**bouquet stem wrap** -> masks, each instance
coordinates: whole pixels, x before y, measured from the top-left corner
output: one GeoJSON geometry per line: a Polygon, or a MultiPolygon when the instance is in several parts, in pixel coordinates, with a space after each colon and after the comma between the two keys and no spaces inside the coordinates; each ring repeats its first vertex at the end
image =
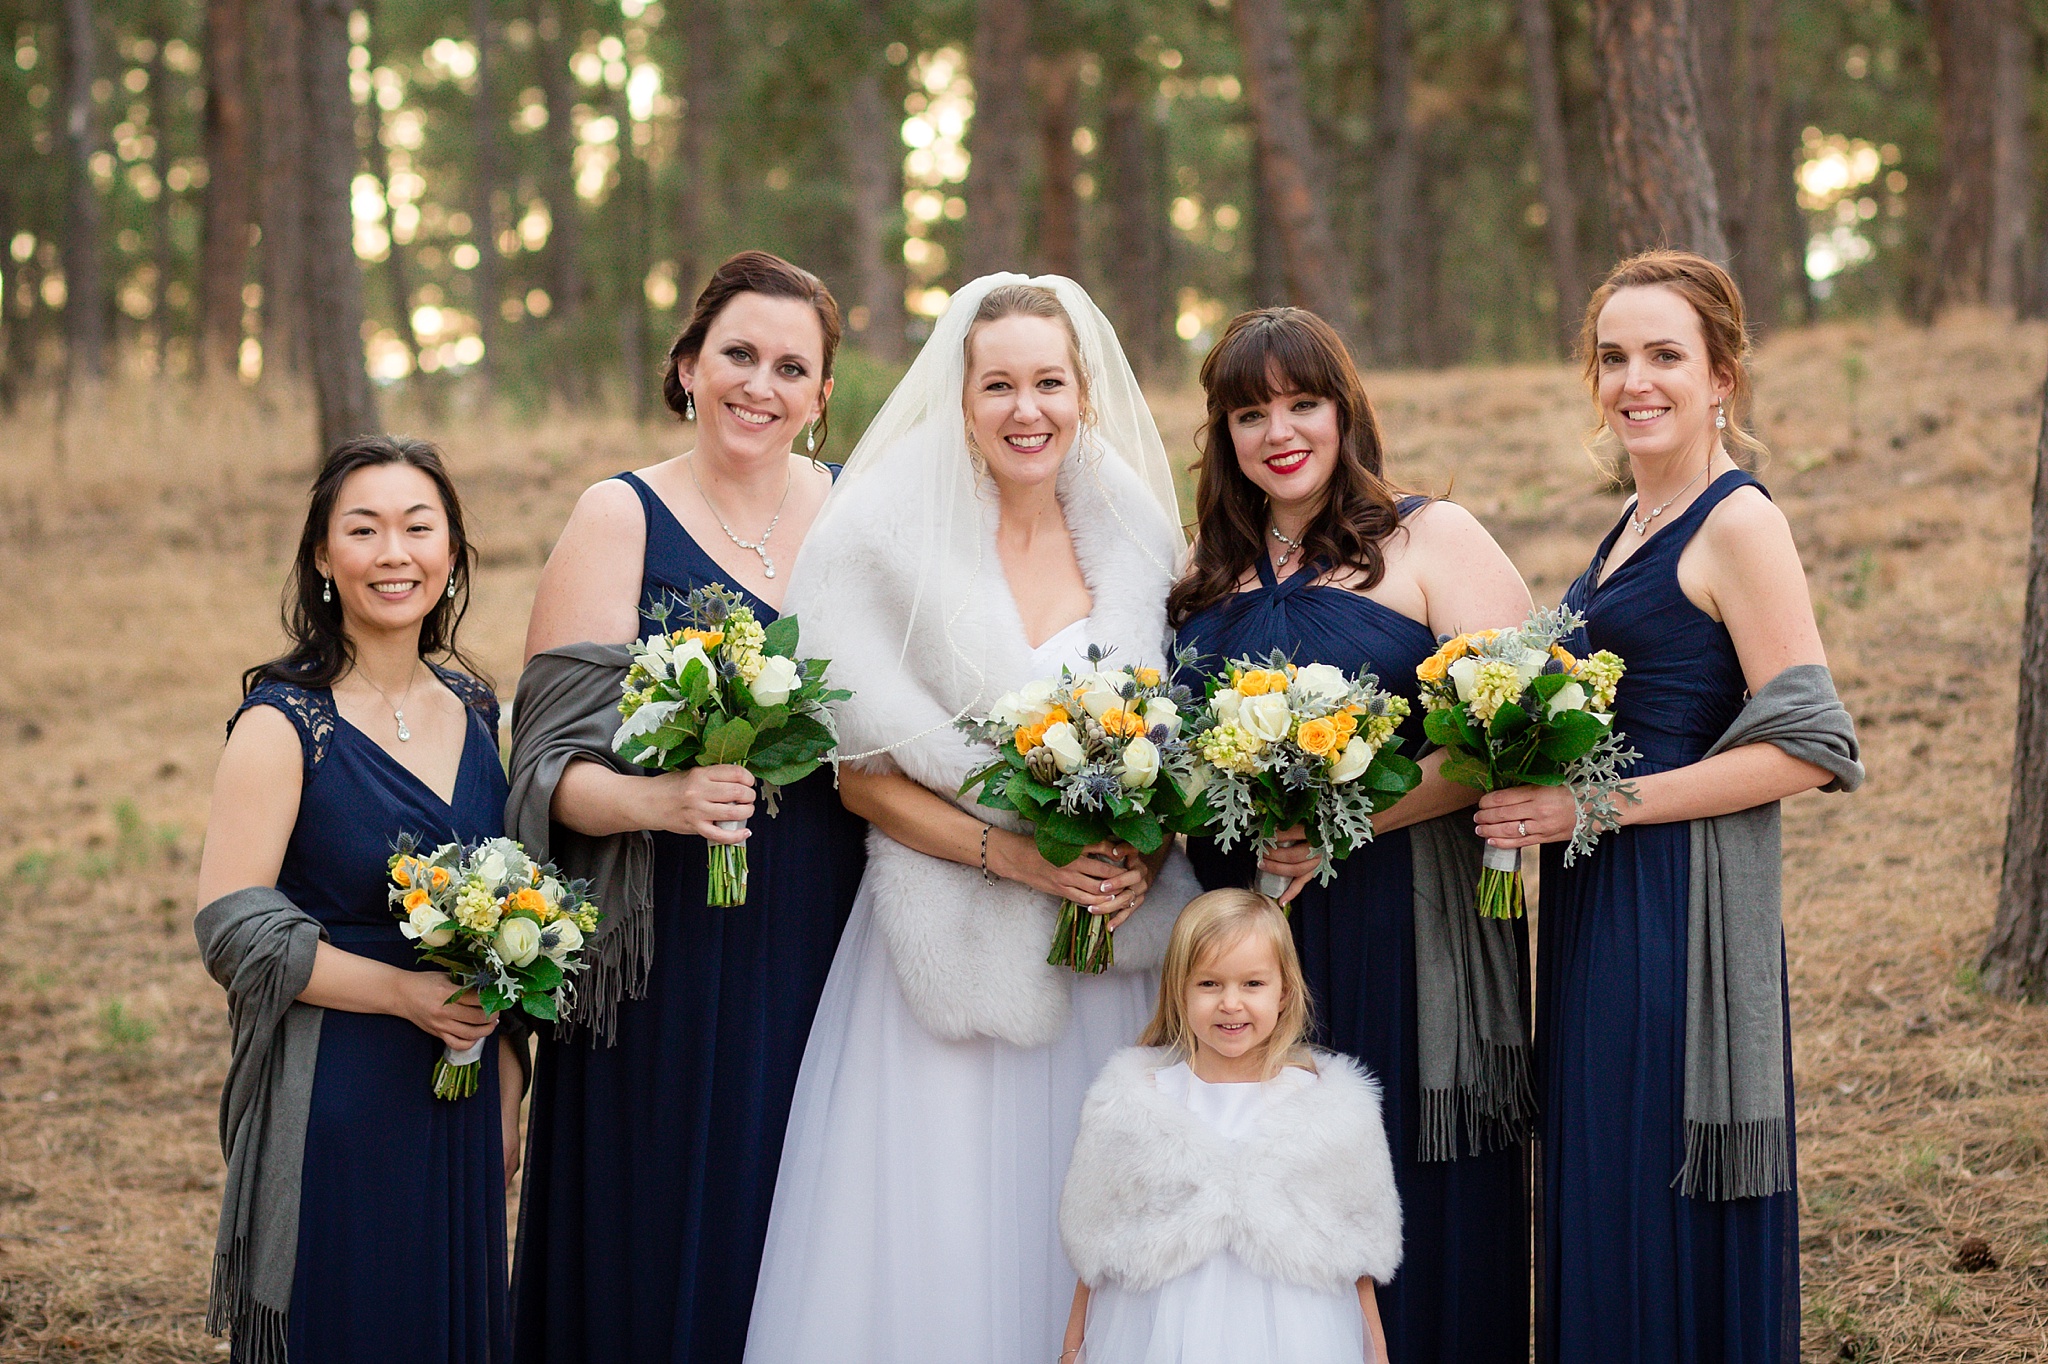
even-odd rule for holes
{"type": "Polygon", "coordinates": [[[1522,877],[1520,873],[1521,850],[1497,848],[1489,845],[1484,849],[1477,893],[1477,910],[1482,917],[1497,919],[1514,919],[1523,916],[1525,903],[1522,877]]]}
{"type": "Polygon", "coordinates": [[[445,1100],[458,1100],[474,1096],[479,1086],[482,1054],[490,1038],[483,1038],[463,1050],[445,1046],[443,1055],[435,1064],[432,1078],[435,1097],[445,1100]]]}

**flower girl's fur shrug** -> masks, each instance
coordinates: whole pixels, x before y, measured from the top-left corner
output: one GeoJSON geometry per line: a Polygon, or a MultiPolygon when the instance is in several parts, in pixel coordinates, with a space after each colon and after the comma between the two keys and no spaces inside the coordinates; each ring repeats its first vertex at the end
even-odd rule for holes
{"type": "Polygon", "coordinates": [[[1156,1084],[1155,1073],[1175,1060],[1167,1049],[1131,1048],[1114,1055],[1088,1093],[1060,1207],[1060,1232],[1070,1262],[1083,1282],[1145,1292],[1178,1277],[1227,1248],[1260,1276],[1322,1290],[1347,1289],[1365,1274],[1384,1284],[1392,1278],[1401,1260],[1401,1217],[1376,1081],[1349,1058],[1316,1050],[1317,1079],[1271,1101],[1248,1140],[1228,1140],[1156,1084]]]}
{"type": "MultiPolygon", "coordinates": [[[[945,606],[918,597],[911,567],[922,562],[916,518],[902,515],[900,481],[882,473],[834,493],[844,499],[807,539],[790,590],[789,609],[800,614],[804,655],[829,658],[832,683],[854,694],[835,710],[842,753],[887,749],[886,758],[854,761],[873,770],[898,770],[999,828],[1024,829],[1015,814],[987,809],[955,793],[992,756],[952,726],[956,713],[983,714],[996,697],[1032,679],[1031,651],[994,542],[996,507],[992,490],[982,498],[983,532],[978,550],[945,565],[945,606]]],[[[982,1034],[1028,1048],[1053,1042],[1068,1025],[1072,972],[1045,963],[1058,915],[1056,899],[1011,881],[986,884],[979,869],[924,855],[873,829],[863,894],[870,896],[909,1008],[928,1032],[951,1041],[982,1034]]],[[[1092,600],[1090,642],[1114,648],[1117,664],[1166,666],[1164,601],[1185,547],[1179,529],[1123,462],[1077,450],[1058,475],[1061,505],[1092,600]]],[[[1175,851],[1141,907],[1116,931],[1115,971],[1155,970],[1177,911],[1200,890],[1183,853],[1175,851]]]]}

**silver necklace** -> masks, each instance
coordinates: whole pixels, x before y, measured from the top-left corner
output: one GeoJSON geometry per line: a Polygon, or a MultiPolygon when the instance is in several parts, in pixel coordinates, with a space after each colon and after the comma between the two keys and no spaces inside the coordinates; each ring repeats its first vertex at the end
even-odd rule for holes
{"type": "Polygon", "coordinates": [[[411,736],[405,720],[403,707],[417,678],[418,664],[416,659],[399,702],[394,704],[381,686],[365,672],[359,673],[392,709],[397,730],[397,739],[401,742],[408,742],[411,736]]]}
{"type": "Polygon", "coordinates": [[[761,562],[766,578],[773,579],[776,575],[775,565],[767,550],[768,541],[779,521],[793,483],[793,468],[782,498],[771,521],[755,542],[740,539],[730,528],[703,488],[692,459],[687,461],[695,486],[706,506],[712,511],[722,530],[735,546],[755,553],[761,562]]]}
{"type": "Polygon", "coordinates": [[[1647,518],[1639,520],[1632,508],[1629,514],[1630,524],[1641,538],[1647,538],[1655,522],[1671,504],[1697,484],[1711,466],[1712,461],[1711,457],[1702,470],[1674,495],[1652,510],[1647,518]]]}
{"type": "Polygon", "coordinates": [[[1295,554],[1301,551],[1303,547],[1302,543],[1287,536],[1275,526],[1269,528],[1271,536],[1289,548],[1276,560],[1276,569],[1284,569],[1295,554]]]}

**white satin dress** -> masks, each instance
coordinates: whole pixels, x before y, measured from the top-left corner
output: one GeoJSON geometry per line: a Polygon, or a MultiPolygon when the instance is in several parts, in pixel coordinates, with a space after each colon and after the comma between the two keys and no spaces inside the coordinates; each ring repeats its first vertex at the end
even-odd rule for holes
{"type": "MultiPolygon", "coordinates": [[[[1047,1046],[1028,1049],[985,1037],[953,1042],[932,1037],[911,1015],[865,885],[856,900],[813,1023],[789,1119],[745,1355],[747,1364],[1040,1364],[1058,1355],[1076,1279],[1057,1238],[1057,1209],[1086,1091],[1111,1054],[1135,1043],[1155,1005],[1155,974],[1073,976],[1071,1017],[1064,1035],[1047,1046]]],[[[1055,676],[1062,664],[1081,671],[1089,623],[1084,617],[1033,650],[1031,677],[1055,676]]]]}

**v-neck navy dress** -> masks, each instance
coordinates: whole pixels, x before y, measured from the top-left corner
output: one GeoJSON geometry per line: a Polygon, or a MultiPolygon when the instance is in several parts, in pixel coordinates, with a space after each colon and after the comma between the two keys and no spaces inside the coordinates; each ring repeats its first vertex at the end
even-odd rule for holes
{"type": "MultiPolygon", "coordinates": [[[[501,1364],[509,1357],[505,1195],[496,1044],[484,1048],[481,1084],[474,1097],[452,1102],[433,1097],[431,1076],[444,1044],[404,1018],[327,1009],[323,1015],[304,1155],[288,1349],[290,1364],[501,1364]]],[[[436,673],[470,708],[453,801],[445,801],[369,737],[338,715],[331,692],[267,680],[253,689],[235,715],[265,704],[290,717],[300,736],[305,774],[298,814],[276,884],[279,891],[320,922],[333,946],[401,968],[416,969],[417,953],[388,902],[388,860],[400,833],[431,845],[501,836],[508,786],[496,747],[498,704],[481,682],[437,667],[436,673]]]]}
{"type": "MultiPolygon", "coordinates": [[[[646,998],[620,1002],[615,1045],[557,1041],[542,1030],[531,1104],[514,1289],[516,1358],[528,1364],[736,1364],[741,1359],[791,1099],[808,1033],[865,864],[865,824],[842,807],[829,769],[782,790],[778,816],[759,808],[750,823],[748,903],[731,909],[706,906],[707,845],[701,838],[656,831],[653,874],[655,944],[646,998]]],[[[640,632],[643,638],[662,628],[644,609],[727,577],[641,478],[618,475],[641,498],[647,526],[640,632]]],[[[740,588],[762,625],[777,619],[774,609],[740,588]]]]}
{"type": "MultiPolygon", "coordinates": [[[[1682,1196],[1672,1185],[1685,1157],[1683,1120],[1690,829],[1681,822],[1630,826],[1604,835],[1591,855],[1566,868],[1559,843],[1542,849],[1538,1051],[1543,1077],[1541,1274],[1538,1298],[1538,1358],[1549,1364],[1797,1364],[1800,1323],[1796,1194],[1718,1202],[1682,1196]]],[[[1686,598],[1677,578],[1678,558],[1713,508],[1741,488],[1763,486],[1747,473],[1730,470],[1600,584],[1600,573],[1626,522],[1619,520],[1563,601],[1588,617],[1583,636],[1566,644],[1576,652],[1610,648],[1627,664],[1616,698],[1615,726],[1643,756],[1630,771],[1643,776],[1697,763],[1745,704],[1746,683],[1730,633],[1686,598]]],[[[1791,1113],[1790,1027],[1786,1027],[1787,1114],[1791,1113]]]]}
{"type": "MultiPolygon", "coordinates": [[[[1290,920],[1317,1016],[1317,1042],[1360,1059],[1379,1079],[1403,1218],[1404,1259],[1393,1283],[1377,1290],[1390,1357],[1401,1364],[1525,1364],[1528,1346],[1528,1214],[1522,1147],[1443,1162],[1422,1162],[1411,851],[1407,829],[1381,834],[1344,861],[1327,889],[1311,880],[1293,903],[1290,920]]],[[[1369,598],[1341,588],[1312,585],[1320,567],[1307,565],[1282,582],[1261,555],[1260,585],[1205,608],[1180,628],[1178,644],[1199,650],[1198,672],[1213,676],[1231,659],[1281,650],[1295,661],[1374,671],[1383,689],[1409,699],[1412,713],[1401,729],[1405,755],[1418,759],[1423,753],[1417,666],[1436,650],[1428,626],[1369,598]]],[[[1256,870],[1256,852],[1243,845],[1224,855],[1209,838],[1189,839],[1190,858],[1205,888],[1248,886],[1256,870]]],[[[1423,503],[1418,497],[1399,505],[1404,517],[1423,503]]],[[[1516,927],[1525,960],[1526,928],[1516,927]]],[[[1199,689],[1200,675],[1180,678],[1199,689]]]]}

